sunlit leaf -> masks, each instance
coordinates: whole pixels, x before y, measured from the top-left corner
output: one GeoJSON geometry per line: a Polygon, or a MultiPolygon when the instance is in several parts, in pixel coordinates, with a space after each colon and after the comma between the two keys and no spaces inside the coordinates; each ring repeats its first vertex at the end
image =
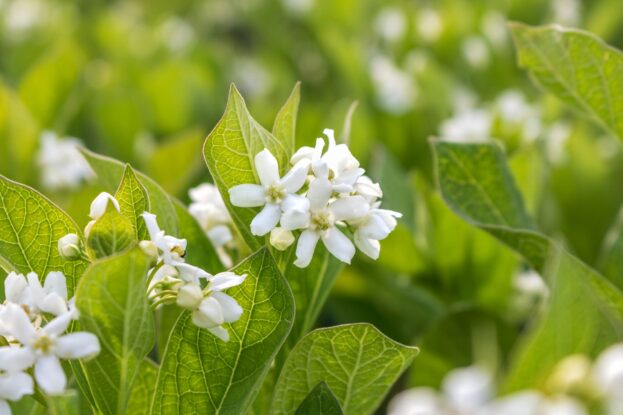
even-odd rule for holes
{"type": "Polygon", "coordinates": [[[273,135],[281,141],[285,147],[286,154],[292,155],[295,151],[296,137],[296,125],[300,100],[300,83],[297,82],[286,102],[277,114],[273,127],[273,135]]]}
{"type": "Polygon", "coordinates": [[[135,242],[135,234],[130,220],[109,205],[109,207],[106,211],[95,223],[91,228],[87,240],[87,246],[95,258],[103,258],[123,251],[132,246],[135,242]]]}
{"type": "Polygon", "coordinates": [[[141,216],[142,213],[150,211],[150,207],[147,192],[142,184],[137,177],[133,169],[128,165],[126,165],[121,182],[115,194],[115,197],[119,203],[121,212],[130,222],[134,231],[135,236],[137,240],[143,240],[148,239],[147,231],[145,223],[141,216]]]}
{"type": "Polygon", "coordinates": [[[126,411],[127,414],[138,415],[149,415],[150,413],[151,402],[156,386],[158,371],[158,366],[146,357],[139,368],[139,372],[134,383],[126,411]]]}
{"type": "Polygon", "coordinates": [[[295,415],[314,415],[318,414],[327,415],[340,415],[343,413],[337,399],[325,382],[320,382],[306,397],[296,411],[295,415]]]}

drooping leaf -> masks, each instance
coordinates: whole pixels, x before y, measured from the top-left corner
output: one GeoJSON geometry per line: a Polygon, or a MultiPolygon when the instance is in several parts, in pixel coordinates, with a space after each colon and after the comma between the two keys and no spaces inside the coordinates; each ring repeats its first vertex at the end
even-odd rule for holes
{"type": "Polygon", "coordinates": [[[142,212],[150,212],[150,206],[147,192],[142,184],[137,177],[133,169],[128,165],[126,165],[120,185],[115,194],[115,197],[118,201],[120,206],[121,214],[127,218],[130,222],[134,231],[135,237],[138,241],[148,239],[147,229],[144,221],[141,216],[142,212]]]}
{"type": "Polygon", "coordinates": [[[98,335],[101,346],[101,353],[95,358],[84,363],[85,372],[90,385],[95,385],[91,389],[98,408],[104,415],[125,414],[132,387],[145,357],[154,345],[154,325],[153,314],[146,297],[146,278],[150,265],[149,260],[138,248],[122,254],[95,262],[86,271],[77,290],[76,303],[81,313],[80,322],[83,328],[98,335]]]}
{"type": "Polygon", "coordinates": [[[306,397],[296,411],[295,415],[315,415],[319,414],[326,415],[339,415],[343,414],[341,408],[337,399],[325,382],[320,382],[306,397]]]}
{"type": "MultiPolygon", "coordinates": [[[[148,177],[140,172],[136,172],[136,176],[147,192],[151,213],[157,214],[159,226],[169,234],[177,235],[178,231],[177,218],[174,207],[169,196],[158,184],[148,177]]],[[[111,158],[97,154],[85,149],[81,149],[83,154],[97,175],[98,179],[105,190],[111,193],[115,192],[123,176],[125,167],[123,163],[111,158]]]]}
{"type": "Polygon", "coordinates": [[[268,250],[263,249],[248,258],[232,270],[238,274],[248,274],[244,284],[228,290],[228,294],[237,300],[244,311],[240,320],[226,327],[230,334],[230,342],[223,342],[204,329],[199,328],[193,324],[190,313],[184,313],[178,321],[172,333],[162,362],[152,409],[152,414],[206,413],[242,414],[249,408],[277,352],[289,333],[294,315],[294,306],[291,292],[285,280],[278,270],[268,250]]]}
{"type": "Polygon", "coordinates": [[[300,81],[294,87],[286,102],[277,114],[273,127],[273,135],[281,141],[285,147],[286,153],[291,155],[295,152],[296,138],[296,125],[300,100],[300,81]]]}
{"type": "Polygon", "coordinates": [[[278,161],[281,173],[284,173],[289,164],[290,155],[289,150],[291,144],[286,144],[274,136],[253,119],[247,110],[244,100],[236,88],[232,84],[224,114],[207,138],[204,145],[204,157],[210,172],[241,235],[252,250],[258,250],[263,244],[263,239],[253,236],[250,231],[250,225],[253,218],[260,210],[256,209],[234,207],[230,204],[228,189],[240,184],[251,184],[260,183],[255,170],[254,159],[257,154],[265,148],[271,151],[278,161]]]}
{"type": "Polygon", "coordinates": [[[519,65],[529,71],[543,87],[571,105],[583,111],[596,120],[609,131],[623,139],[623,54],[618,50],[608,45],[592,34],[579,30],[562,28],[558,26],[532,27],[513,22],[511,29],[518,52],[519,65]]]}
{"type": "Polygon", "coordinates": [[[95,258],[101,258],[122,252],[132,246],[135,242],[135,233],[132,224],[128,218],[109,205],[105,213],[100,217],[90,229],[87,240],[87,245],[90,251],[95,258]]]}
{"type": "Polygon", "coordinates": [[[319,382],[325,382],[336,396],[345,414],[372,414],[381,402],[391,386],[411,363],[417,352],[417,348],[405,346],[395,342],[385,336],[374,327],[368,324],[355,324],[315,330],[302,339],[292,351],[289,356],[278,380],[271,410],[272,414],[292,414],[305,398],[319,382]]]}
{"type": "Polygon", "coordinates": [[[69,294],[73,293],[78,280],[88,264],[84,260],[68,261],[61,257],[58,251],[58,240],[69,233],[82,234],[75,222],[58,207],[35,190],[0,176],[0,266],[7,270],[13,270],[23,273],[36,272],[42,280],[51,271],[61,271],[66,275],[69,294]]]}
{"type": "Polygon", "coordinates": [[[132,389],[127,408],[126,413],[136,415],[149,415],[150,413],[151,402],[156,386],[158,371],[158,366],[148,358],[145,358],[142,363],[132,389]]]}

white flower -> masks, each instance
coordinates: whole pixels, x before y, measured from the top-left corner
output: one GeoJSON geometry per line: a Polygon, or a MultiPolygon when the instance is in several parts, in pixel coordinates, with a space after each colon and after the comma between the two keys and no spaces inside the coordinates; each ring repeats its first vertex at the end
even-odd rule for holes
{"type": "Polygon", "coordinates": [[[57,316],[68,312],[68,296],[65,275],[60,272],[50,272],[47,276],[43,286],[42,286],[36,273],[30,273],[25,277],[21,274],[12,273],[8,275],[5,281],[5,290],[7,302],[27,306],[30,312],[34,314],[43,312],[52,314],[57,316]]]}
{"type": "MultiPolygon", "coordinates": [[[[11,409],[7,401],[18,401],[26,395],[30,395],[34,394],[34,383],[30,375],[20,371],[14,372],[3,372],[0,369],[0,415],[11,415],[11,409]]],[[[0,349],[0,355],[2,352],[1,347],[0,349]]]]}
{"type": "Polygon", "coordinates": [[[64,258],[70,260],[77,259],[81,256],[80,244],[80,240],[77,234],[70,233],[66,235],[59,239],[58,244],[58,250],[60,255],[64,258]]]}
{"type": "Polygon", "coordinates": [[[488,111],[481,109],[474,109],[468,108],[460,111],[452,118],[443,121],[440,127],[440,138],[445,141],[458,142],[484,142],[490,140],[492,121],[491,115],[488,111]]]}
{"type": "Polygon", "coordinates": [[[88,163],[77,148],[81,144],[76,138],[69,138],[61,139],[53,132],[46,131],[42,133],[39,152],[37,158],[38,163],[41,170],[41,179],[42,183],[45,187],[50,189],[75,188],[94,175],[88,163]]]}
{"type": "Polygon", "coordinates": [[[229,189],[231,203],[235,206],[242,207],[255,207],[264,206],[261,212],[256,215],[251,224],[251,231],[254,235],[263,236],[270,232],[279,222],[283,211],[287,210],[288,206],[305,203],[304,198],[296,194],[304,184],[308,174],[308,163],[304,160],[296,164],[284,177],[280,178],[278,164],[275,158],[267,148],[255,155],[255,168],[261,184],[241,184],[229,189]]]}
{"type": "Polygon", "coordinates": [[[406,390],[396,395],[390,402],[388,408],[388,415],[450,415],[449,409],[447,408],[443,399],[434,389],[423,387],[406,390]]]}
{"type": "Polygon", "coordinates": [[[603,394],[609,397],[621,396],[623,389],[623,344],[617,344],[608,348],[600,354],[595,363],[592,376],[596,385],[603,394]]]}
{"type": "Polygon", "coordinates": [[[485,39],[479,36],[471,36],[464,40],[461,46],[464,59],[474,68],[481,69],[489,65],[490,59],[490,51],[485,39]]]}
{"type": "Polygon", "coordinates": [[[5,313],[12,336],[24,346],[10,352],[14,355],[12,360],[26,367],[34,365],[34,375],[38,385],[46,393],[50,395],[60,394],[64,392],[67,380],[59,359],[76,359],[93,357],[100,352],[100,345],[96,336],[87,332],[79,332],[63,335],[72,320],[69,312],[55,318],[42,328],[38,330],[32,325],[29,318],[21,307],[14,304],[9,304],[5,313]]]}
{"type": "Polygon", "coordinates": [[[521,138],[527,142],[535,140],[541,132],[540,114],[538,109],[527,103],[525,97],[520,91],[512,90],[506,90],[496,99],[496,106],[502,122],[514,128],[518,128],[521,132],[521,138]]]}
{"type": "Polygon", "coordinates": [[[376,17],[374,23],[375,30],[380,37],[389,42],[394,42],[400,40],[404,35],[406,31],[407,25],[406,19],[403,11],[396,7],[387,7],[382,9],[376,17]]]}
{"type": "Polygon", "coordinates": [[[563,396],[546,397],[535,391],[523,391],[495,400],[488,404],[479,411],[477,415],[498,415],[502,414],[507,415],[587,415],[588,413],[584,407],[576,400],[572,398],[563,396]]]}
{"type": "Polygon", "coordinates": [[[182,303],[192,310],[192,319],[195,325],[199,327],[208,329],[211,333],[224,341],[229,341],[229,333],[222,325],[225,323],[233,323],[239,319],[243,311],[239,304],[231,297],[222,291],[232,287],[240,285],[244,282],[246,275],[239,276],[231,272],[222,272],[210,278],[208,285],[204,291],[209,294],[199,301],[197,286],[186,285],[179,290],[182,295],[182,303]]]}
{"type": "Polygon", "coordinates": [[[156,215],[147,212],[143,212],[142,216],[144,220],[151,240],[162,253],[162,258],[165,264],[173,265],[174,261],[176,263],[183,262],[183,259],[186,253],[187,241],[184,239],[179,239],[169,235],[166,235],[164,231],[160,229],[157,222],[156,215]]]}
{"type": "Polygon", "coordinates": [[[378,259],[380,252],[380,245],[379,241],[384,239],[394,230],[397,225],[396,218],[402,218],[402,213],[375,207],[378,203],[373,205],[366,215],[353,221],[348,221],[348,224],[355,227],[354,236],[354,240],[357,247],[365,254],[373,259],[378,259]]]}
{"type": "Polygon", "coordinates": [[[443,382],[442,388],[447,401],[456,410],[458,414],[468,415],[473,413],[491,399],[493,395],[493,380],[490,374],[477,366],[472,366],[453,370],[446,375],[443,382]]]}
{"type": "Polygon", "coordinates": [[[418,93],[418,89],[412,75],[408,73],[396,65],[393,61],[386,57],[381,55],[377,55],[371,59],[369,70],[374,87],[376,96],[376,100],[379,106],[388,113],[399,115],[403,114],[412,109],[416,101],[418,93]]]}
{"type": "Polygon", "coordinates": [[[320,238],[329,252],[343,262],[349,263],[356,252],[353,243],[336,227],[337,221],[345,221],[359,219],[368,213],[369,205],[362,196],[348,196],[330,201],[333,192],[333,188],[326,174],[322,174],[311,182],[307,196],[309,201],[308,226],[301,234],[297,243],[295,265],[302,268],[307,266],[311,261],[317,243],[320,238]]]}
{"type": "Polygon", "coordinates": [[[443,31],[443,21],[437,10],[430,8],[425,8],[420,10],[418,14],[416,28],[420,37],[427,42],[434,42],[438,40],[443,31]]]}
{"type": "Polygon", "coordinates": [[[189,206],[189,211],[195,218],[204,230],[215,247],[220,247],[232,241],[233,237],[230,228],[232,224],[232,220],[220,194],[216,186],[208,183],[204,183],[197,187],[190,189],[189,194],[192,202],[189,206]]]}

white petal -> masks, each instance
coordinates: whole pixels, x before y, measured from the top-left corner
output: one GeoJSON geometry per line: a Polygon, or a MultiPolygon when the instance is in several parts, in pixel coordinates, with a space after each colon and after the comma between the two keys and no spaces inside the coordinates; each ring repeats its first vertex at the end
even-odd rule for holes
{"type": "Polygon", "coordinates": [[[340,173],[338,177],[334,180],[334,184],[340,184],[345,185],[354,186],[358,179],[363,175],[365,171],[359,167],[354,169],[346,170],[340,173]]]}
{"type": "Polygon", "coordinates": [[[375,214],[371,214],[368,218],[366,223],[359,227],[358,231],[362,236],[367,238],[381,240],[386,238],[390,234],[392,230],[380,216],[375,214]]]}
{"type": "Polygon", "coordinates": [[[7,402],[6,400],[0,399],[0,415],[12,415],[11,407],[10,406],[7,402]]]}
{"type": "Polygon", "coordinates": [[[314,152],[314,148],[306,146],[305,146],[298,149],[291,158],[289,162],[294,165],[303,160],[310,161],[312,160],[314,152]]]}
{"type": "Polygon", "coordinates": [[[38,385],[47,395],[57,395],[63,393],[65,390],[67,379],[59,360],[55,355],[47,355],[39,358],[35,364],[34,375],[38,385]]]}
{"type": "Polygon", "coordinates": [[[328,202],[330,198],[333,191],[331,184],[329,180],[325,178],[317,178],[311,182],[309,186],[309,190],[307,196],[310,202],[310,208],[313,210],[318,210],[324,208],[328,202]]]}
{"type": "Polygon", "coordinates": [[[317,160],[313,162],[312,161],[311,167],[312,171],[314,174],[316,178],[328,179],[329,175],[329,166],[325,161],[321,160],[317,160]]]}
{"type": "Polygon", "coordinates": [[[198,283],[200,279],[209,279],[212,275],[200,268],[192,265],[181,262],[173,262],[172,264],[179,272],[179,277],[183,280],[187,282],[191,282],[198,283]]]}
{"type": "Polygon", "coordinates": [[[220,303],[214,298],[210,296],[210,297],[204,299],[201,304],[198,311],[200,315],[202,320],[206,324],[202,327],[214,327],[223,324],[224,320],[222,309],[220,303]]]}
{"type": "Polygon", "coordinates": [[[252,221],[250,226],[252,234],[257,236],[261,236],[265,235],[271,231],[279,222],[281,215],[281,210],[280,205],[270,203],[265,205],[261,212],[256,215],[252,221]]]}
{"type": "Polygon", "coordinates": [[[34,339],[36,334],[35,330],[28,316],[22,307],[14,304],[8,304],[5,309],[3,316],[6,320],[6,325],[13,337],[14,337],[21,343],[29,346],[34,339]]]}
{"type": "Polygon", "coordinates": [[[362,217],[368,213],[369,205],[363,197],[359,196],[350,196],[338,199],[331,203],[329,207],[335,218],[335,220],[350,220],[362,217]]]}
{"type": "Polygon", "coordinates": [[[29,348],[4,346],[5,347],[0,347],[0,371],[17,372],[25,370],[34,364],[35,359],[35,355],[29,348]]]}
{"type": "Polygon", "coordinates": [[[220,292],[215,292],[211,294],[221,305],[224,321],[226,323],[232,323],[238,321],[241,316],[243,312],[242,307],[238,304],[236,300],[224,293],[220,292]]]}
{"type": "Polygon", "coordinates": [[[354,241],[357,247],[361,251],[366,255],[371,258],[375,260],[379,258],[380,252],[380,243],[378,240],[365,238],[360,233],[356,231],[354,235],[354,241]]]}
{"type": "Polygon", "coordinates": [[[188,283],[190,284],[186,284],[180,288],[177,294],[176,303],[179,307],[189,310],[193,311],[198,309],[203,299],[203,292],[201,288],[198,284],[188,283]]]}
{"type": "Polygon", "coordinates": [[[210,280],[209,285],[209,289],[215,291],[223,291],[229,288],[242,284],[246,278],[246,274],[240,276],[232,272],[226,271],[228,272],[222,272],[217,274],[210,280]]]}
{"type": "Polygon", "coordinates": [[[23,300],[24,291],[28,288],[28,284],[24,275],[11,272],[6,278],[4,283],[6,300],[13,303],[21,304],[23,300]]]}
{"type": "Polygon", "coordinates": [[[42,331],[50,335],[58,336],[64,333],[67,329],[72,320],[72,316],[71,313],[65,313],[56,317],[48,323],[42,328],[42,331]]]}
{"type": "Polygon", "coordinates": [[[68,295],[65,275],[61,272],[50,272],[46,277],[43,287],[46,293],[55,293],[67,301],[68,295]]]}
{"type": "Polygon", "coordinates": [[[144,212],[142,215],[145,223],[151,240],[155,242],[156,240],[160,239],[163,234],[160,229],[157,222],[156,215],[152,214],[148,212],[144,212]]]}
{"type": "Polygon", "coordinates": [[[255,184],[241,184],[229,189],[230,201],[232,205],[239,207],[254,207],[263,206],[266,202],[266,198],[264,188],[263,186],[255,184]]]}
{"type": "Polygon", "coordinates": [[[305,183],[308,175],[309,169],[309,162],[306,160],[302,160],[295,165],[281,180],[281,183],[288,193],[294,193],[301,189],[305,183]]]}
{"type": "Polygon", "coordinates": [[[214,335],[220,339],[226,342],[228,342],[230,337],[229,338],[229,334],[227,330],[220,326],[216,327],[212,327],[207,329],[214,335]]]}
{"type": "Polygon", "coordinates": [[[74,332],[61,337],[57,339],[55,352],[57,356],[63,359],[87,359],[96,356],[100,351],[100,344],[98,338],[93,333],[87,332],[74,332]]]}
{"type": "Polygon", "coordinates": [[[268,186],[277,183],[279,180],[279,170],[278,163],[276,159],[268,149],[264,149],[255,156],[255,168],[260,181],[263,186],[268,186]]]}
{"type": "Polygon", "coordinates": [[[309,200],[305,197],[298,195],[288,194],[281,205],[282,211],[283,211],[280,222],[282,227],[287,230],[291,230],[300,229],[308,226],[310,218],[310,212],[309,214],[310,205],[309,200]]]}
{"type": "Polygon", "coordinates": [[[228,226],[224,225],[217,225],[208,230],[207,234],[212,244],[217,248],[221,246],[225,245],[233,240],[233,236],[228,226]]]}
{"type": "MultiPolygon", "coordinates": [[[[5,374],[0,376],[0,399],[6,399],[14,401],[19,401],[24,395],[32,395],[34,392],[34,383],[32,379],[28,374],[21,372],[5,374]]],[[[2,414],[1,409],[0,414],[2,414]]]]}
{"type": "Polygon", "coordinates": [[[112,203],[114,208],[119,212],[120,210],[119,202],[110,194],[106,192],[102,192],[95,198],[91,204],[89,216],[94,220],[99,219],[106,211],[107,207],[110,201],[112,203]]]}
{"type": "Polygon", "coordinates": [[[66,300],[56,293],[51,293],[42,299],[38,306],[41,311],[52,314],[58,316],[68,311],[67,306],[66,300]]]}
{"type": "Polygon", "coordinates": [[[352,242],[337,228],[333,227],[326,231],[322,238],[324,244],[329,252],[341,261],[350,264],[351,261],[356,251],[352,242]]]}
{"type": "Polygon", "coordinates": [[[296,249],[296,254],[297,260],[293,263],[298,267],[303,268],[308,266],[311,261],[316,245],[318,241],[319,237],[318,233],[311,230],[306,230],[301,233],[298,241],[296,249]]]}

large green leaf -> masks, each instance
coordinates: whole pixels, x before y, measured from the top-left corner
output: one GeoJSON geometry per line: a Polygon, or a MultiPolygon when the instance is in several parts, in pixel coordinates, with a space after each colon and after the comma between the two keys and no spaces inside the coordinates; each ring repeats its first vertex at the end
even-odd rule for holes
{"type": "MultiPolygon", "coordinates": [[[[146,191],[148,196],[151,213],[157,214],[159,226],[169,234],[177,236],[178,230],[177,217],[174,207],[168,194],[154,181],[142,173],[136,172],[136,175],[146,191]]],[[[83,154],[97,175],[100,182],[107,192],[112,193],[116,191],[124,175],[125,165],[117,160],[97,154],[85,149],[81,149],[83,154]]]]}
{"type": "Polygon", "coordinates": [[[91,254],[96,258],[103,258],[126,250],[132,246],[135,242],[135,233],[132,224],[128,218],[120,213],[109,205],[106,211],[95,223],[91,228],[87,240],[87,245],[91,254]]]}
{"type": "Polygon", "coordinates": [[[325,382],[335,394],[345,414],[355,414],[360,415],[373,413],[381,402],[391,386],[411,363],[419,350],[395,342],[388,338],[370,324],[354,324],[315,330],[302,339],[292,351],[288,358],[277,383],[271,413],[278,414],[292,414],[305,398],[319,382],[325,382]]]}
{"type": "Polygon", "coordinates": [[[121,212],[126,218],[130,220],[135,236],[137,240],[143,240],[148,239],[147,231],[145,223],[141,216],[142,213],[151,211],[147,192],[142,184],[137,177],[133,169],[128,165],[126,165],[121,182],[114,196],[119,202],[121,212]]]}
{"type": "Polygon", "coordinates": [[[224,114],[207,138],[204,145],[204,157],[211,174],[241,235],[252,250],[256,250],[263,245],[263,238],[254,237],[250,231],[250,223],[259,210],[255,209],[234,207],[230,204],[228,189],[240,184],[260,183],[255,171],[254,162],[255,156],[266,147],[278,160],[281,174],[289,167],[290,147],[275,137],[252,118],[247,109],[244,100],[236,88],[232,84],[224,114]]]}
{"type": "Polygon", "coordinates": [[[526,228],[532,225],[526,214],[500,148],[494,144],[457,144],[434,142],[437,176],[442,194],[449,205],[457,214],[473,224],[491,233],[517,251],[537,269],[547,276],[552,295],[546,312],[533,333],[516,354],[505,389],[510,390],[542,386],[546,375],[561,358],[574,353],[582,353],[594,356],[613,342],[623,340],[623,295],[605,278],[560,247],[557,243],[535,230],[526,228]]]}
{"type": "Polygon", "coordinates": [[[140,367],[139,372],[134,383],[126,411],[127,414],[138,415],[149,415],[150,413],[151,400],[155,390],[158,372],[158,366],[149,359],[145,358],[140,367]]]}
{"type": "Polygon", "coordinates": [[[83,260],[73,261],[68,261],[61,257],[58,251],[58,240],[70,232],[81,236],[81,232],[73,220],[58,207],[35,190],[0,176],[0,266],[8,271],[14,270],[23,273],[36,272],[42,280],[51,271],[62,271],[67,277],[67,282],[69,293],[73,292],[79,278],[88,264],[83,260]]]}
{"type": "Polygon", "coordinates": [[[609,46],[592,34],[578,30],[565,29],[558,26],[532,27],[514,22],[511,27],[518,53],[519,65],[528,70],[541,85],[565,101],[593,117],[609,131],[623,139],[623,54],[615,48],[609,46]]]}
{"type": "Polygon", "coordinates": [[[51,396],[47,397],[46,401],[48,408],[48,415],[80,415],[79,395],[74,391],[69,391],[64,394],[55,396],[51,396]]]}
{"type": "Polygon", "coordinates": [[[300,97],[300,82],[296,84],[286,102],[277,114],[273,127],[272,134],[282,142],[288,155],[292,155],[295,151],[296,139],[296,127],[300,97]]]}
{"type": "Polygon", "coordinates": [[[199,328],[192,323],[190,313],[184,313],[178,321],[172,333],[163,358],[152,409],[153,414],[199,413],[204,414],[242,414],[249,408],[278,350],[285,340],[291,328],[294,315],[294,307],[292,295],[286,282],[279,272],[268,250],[264,249],[249,257],[232,270],[238,274],[247,274],[247,278],[241,286],[229,289],[228,293],[238,301],[244,311],[240,320],[228,327],[231,338],[229,342],[223,342],[206,330],[199,328]]]}
{"type": "Polygon", "coordinates": [[[320,382],[307,396],[296,411],[295,415],[315,415],[319,414],[326,415],[339,415],[343,414],[341,408],[337,399],[325,382],[320,382]]]}
{"type": "Polygon", "coordinates": [[[149,259],[138,248],[121,255],[107,258],[92,264],[85,273],[77,290],[76,303],[81,313],[80,321],[83,328],[98,335],[102,348],[101,353],[95,358],[84,363],[85,372],[94,398],[99,410],[105,415],[116,414],[125,414],[133,384],[145,357],[154,346],[154,319],[146,294],[146,276],[150,266],[149,259]]]}

